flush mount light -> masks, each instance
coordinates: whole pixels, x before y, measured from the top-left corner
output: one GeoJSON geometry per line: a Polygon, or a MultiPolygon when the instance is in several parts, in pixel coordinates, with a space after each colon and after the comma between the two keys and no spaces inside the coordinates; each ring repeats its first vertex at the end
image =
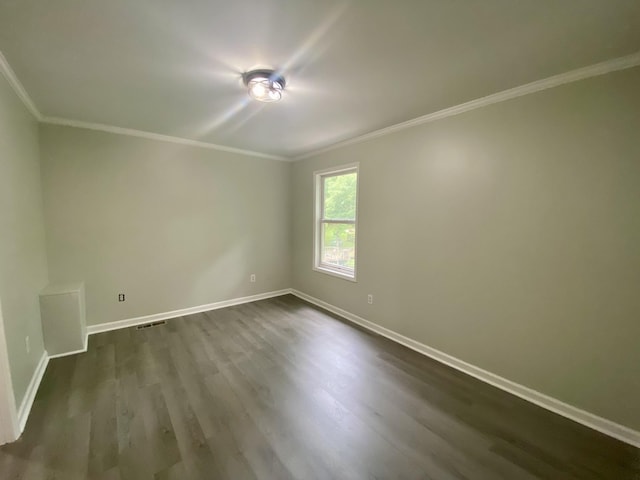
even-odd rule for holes
{"type": "Polygon", "coordinates": [[[262,102],[274,102],[280,100],[285,86],[285,79],[273,70],[255,70],[247,72],[242,76],[245,84],[248,88],[248,92],[251,97],[262,102]]]}

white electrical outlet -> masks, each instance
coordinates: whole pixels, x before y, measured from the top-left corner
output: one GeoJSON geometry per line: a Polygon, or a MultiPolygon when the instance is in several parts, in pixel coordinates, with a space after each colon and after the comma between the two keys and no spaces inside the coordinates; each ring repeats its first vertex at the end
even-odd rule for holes
{"type": "Polygon", "coordinates": [[[251,274],[250,277],[250,281],[251,283],[255,283],[256,281],[256,276],[255,274],[251,274]]]}
{"type": "Polygon", "coordinates": [[[370,294],[367,296],[367,300],[368,304],[373,304],[373,296],[374,295],[370,294]]]}
{"type": "Polygon", "coordinates": [[[26,336],[25,338],[25,342],[26,352],[29,353],[30,353],[30,340],[29,336],[26,336]]]}

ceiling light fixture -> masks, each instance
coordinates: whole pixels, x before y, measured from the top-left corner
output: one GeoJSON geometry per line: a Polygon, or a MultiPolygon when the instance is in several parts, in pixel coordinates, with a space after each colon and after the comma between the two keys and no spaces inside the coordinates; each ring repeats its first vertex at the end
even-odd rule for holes
{"type": "Polygon", "coordinates": [[[262,102],[274,102],[280,100],[282,96],[282,92],[285,87],[285,79],[273,70],[266,70],[254,70],[247,72],[243,75],[244,84],[248,87],[248,92],[251,97],[262,102]]]}

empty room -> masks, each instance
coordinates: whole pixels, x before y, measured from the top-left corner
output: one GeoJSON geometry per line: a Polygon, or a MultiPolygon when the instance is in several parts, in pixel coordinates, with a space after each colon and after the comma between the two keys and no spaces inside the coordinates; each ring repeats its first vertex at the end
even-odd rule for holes
{"type": "Polygon", "coordinates": [[[640,0],[285,0],[79,1],[0,0],[0,479],[5,480],[305,480],[346,479],[517,480],[640,480],[640,0]]]}

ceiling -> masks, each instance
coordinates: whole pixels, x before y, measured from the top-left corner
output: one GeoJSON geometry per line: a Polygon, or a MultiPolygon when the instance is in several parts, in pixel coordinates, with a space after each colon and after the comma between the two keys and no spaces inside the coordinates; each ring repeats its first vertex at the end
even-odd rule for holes
{"type": "Polygon", "coordinates": [[[0,50],[43,115],[157,133],[282,156],[292,157],[479,97],[640,50],[640,0],[591,0],[571,1],[545,0],[266,0],[56,0],[0,0],[0,50]],[[288,82],[282,102],[264,105],[250,100],[241,82],[241,73],[255,67],[281,68],[288,82]]]}

